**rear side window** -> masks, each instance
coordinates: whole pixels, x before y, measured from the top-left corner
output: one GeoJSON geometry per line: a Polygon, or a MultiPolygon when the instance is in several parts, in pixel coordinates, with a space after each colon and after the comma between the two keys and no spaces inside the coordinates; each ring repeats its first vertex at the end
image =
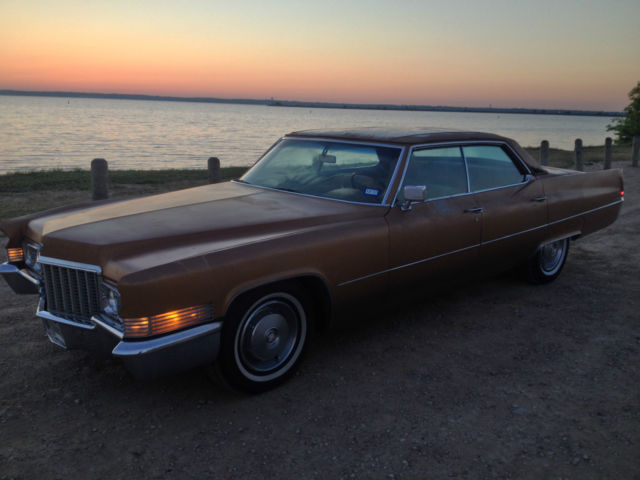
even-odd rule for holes
{"type": "Polygon", "coordinates": [[[465,164],[459,146],[450,148],[442,148],[414,150],[410,158],[403,185],[426,186],[427,192],[427,198],[435,198],[453,195],[467,192],[467,182],[465,164]]]}
{"type": "Polygon", "coordinates": [[[471,191],[478,191],[521,183],[525,180],[526,175],[514,162],[500,146],[486,145],[474,146],[463,147],[464,154],[468,164],[470,187],[471,191]]]}

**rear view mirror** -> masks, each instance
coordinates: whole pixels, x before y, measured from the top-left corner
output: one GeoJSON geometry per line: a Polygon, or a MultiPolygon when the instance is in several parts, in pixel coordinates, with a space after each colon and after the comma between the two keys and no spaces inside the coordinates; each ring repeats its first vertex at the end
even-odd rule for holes
{"type": "Polygon", "coordinates": [[[319,154],[313,158],[313,166],[315,170],[319,172],[321,169],[323,164],[326,163],[335,164],[336,162],[336,156],[334,155],[319,154]]]}
{"type": "Polygon", "coordinates": [[[404,186],[403,191],[404,201],[402,205],[402,210],[410,210],[413,203],[420,202],[424,202],[427,197],[427,191],[426,186],[422,185],[420,186],[404,186]]]}

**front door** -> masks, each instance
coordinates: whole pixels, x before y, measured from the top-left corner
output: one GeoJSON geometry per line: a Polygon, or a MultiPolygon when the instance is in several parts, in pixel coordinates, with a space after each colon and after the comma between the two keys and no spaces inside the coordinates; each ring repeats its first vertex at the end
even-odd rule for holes
{"type": "Polygon", "coordinates": [[[442,148],[416,149],[412,151],[397,202],[386,216],[389,227],[390,243],[390,283],[393,288],[419,282],[442,283],[475,265],[478,259],[482,228],[482,215],[473,195],[468,194],[468,184],[465,164],[460,146],[442,148]],[[400,206],[404,201],[401,190],[405,186],[426,186],[427,200],[413,205],[407,210],[400,206]]]}

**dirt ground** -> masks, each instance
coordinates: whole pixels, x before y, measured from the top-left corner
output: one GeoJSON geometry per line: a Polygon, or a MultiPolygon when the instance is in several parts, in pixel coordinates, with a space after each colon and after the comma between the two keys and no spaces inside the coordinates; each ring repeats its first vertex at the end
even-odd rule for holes
{"type": "Polygon", "coordinates": [[[315,342],[298,374],[282,387],[256,397],[231,393],[210,383],[202,370],[147,382],[135,381],[117,361],[95,359],[82,352],[65,352],[47,341],[41,322],[34,317],[35,298],[14,295],[3,281],[0,285],[0,479],[125,478],[191,478],[396,479],[407,478],[640,479],[640,171],[620,162],[616,167],[624,167],[626,194],[621,216],[614,226],[573,243],[566,267],[557,282],[536,288],[509,275],[475,284],[362,321],[355,328],[327,333],[315,342]]]}

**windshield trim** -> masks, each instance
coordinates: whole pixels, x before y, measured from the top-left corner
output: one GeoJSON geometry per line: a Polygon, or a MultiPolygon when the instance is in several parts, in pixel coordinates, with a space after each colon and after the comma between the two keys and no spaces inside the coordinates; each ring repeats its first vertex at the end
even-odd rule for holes
{"type": "Polygon", "coordinates": [[[338,201],[344,203],[360,205],[390,207],[389,198],[392,192],[391,191],[402,164],[407,147],[391,143],[336,139],[328,137],[304,137],[293,135],[285,135],[273,144],[238,180],[238,183],[268,190],[299,195],[307,197],[338,201]],[[383,147],[396,149],[399,152],[394,170],[390,178],[383,197],[380,203],[359,202],[315,195],[298,192],[293,192],[281,189],[253,184],[242,180],[270,151],[283,141],[288,139],[310,142],[325,142],[338,143],[350,145],[359,145],[375,147],[383,147]]]}
{"type": "Polygon", "coordinates": [[[286,194],[296,195],[306,197],[351,204],[357,205],[381,207],[389,208],[392,205],[385,203],[370,203],[358,202],[329,197],[326,197],[297,192],[281,189],[263,186],[246,182],[239,179],[235,179],[230,182],[246,186],[286,194]]]}

